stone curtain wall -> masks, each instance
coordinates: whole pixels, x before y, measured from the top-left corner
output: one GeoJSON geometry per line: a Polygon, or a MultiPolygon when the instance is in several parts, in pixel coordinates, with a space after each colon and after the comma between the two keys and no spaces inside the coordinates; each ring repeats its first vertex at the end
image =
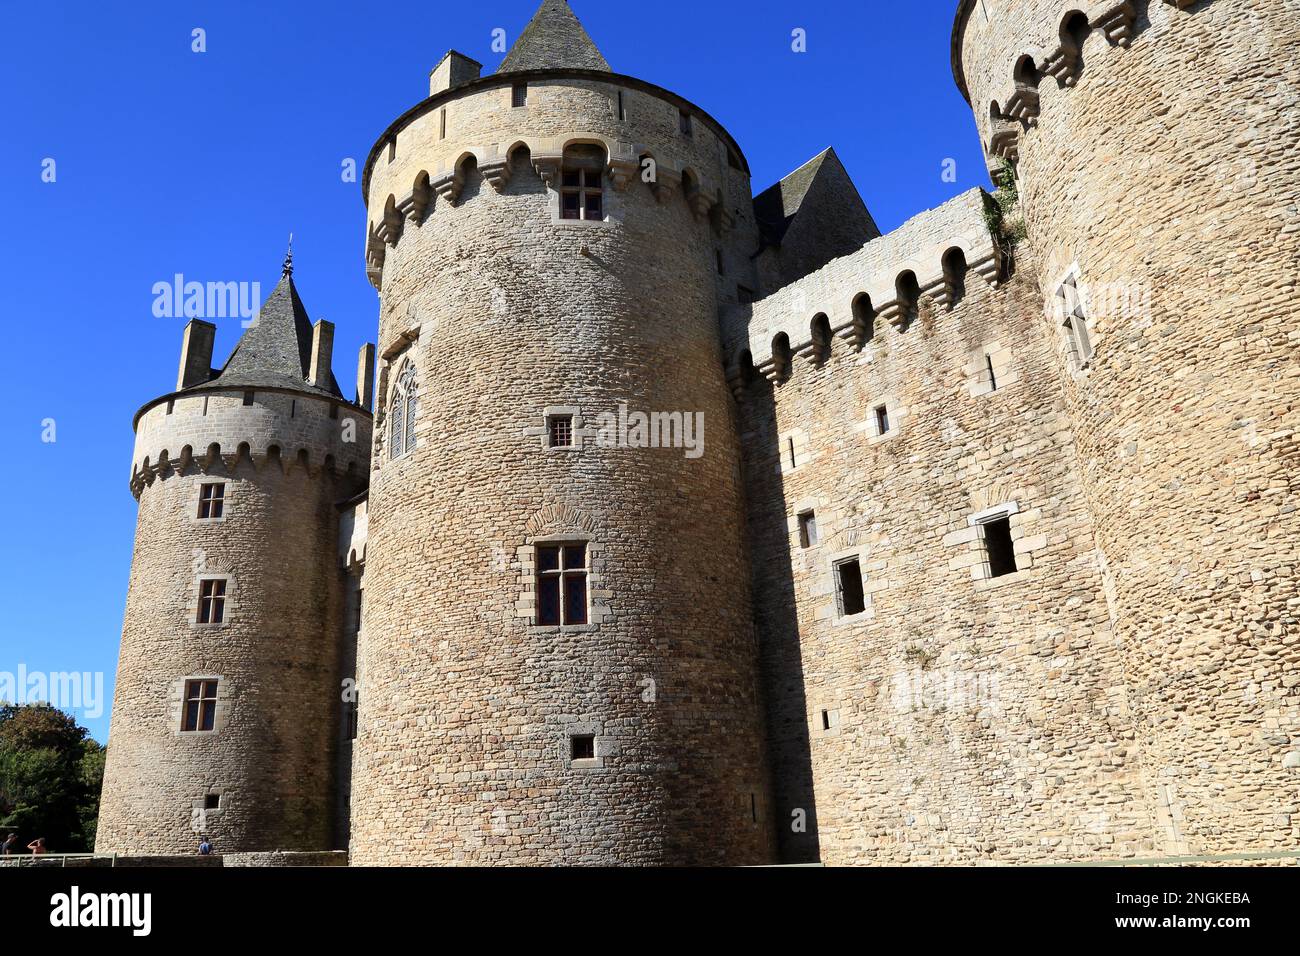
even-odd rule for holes
{"type": "Polygon", "coordinates": [[[446,142],[436,107],[399,130],[394,161],[378,152],[369,197],[372,236],[392,193],[403,217],[383,219],[380,409],[403,360],[414,361],[420,378],[416,450],[392,461],[381,411],[371,486],[361,667],[361,724],[354,765],[352,859],[359,864],[504,863],[756,864],[774,861],[735,431],[717,336],[718,282],[715,252],[742,263],[754,246],[752,222],[716,232],[706,196],[749,197],[747,176],[729,166],[716,131],[697,117],[692,140],[679,135],[675,105],[636,90],[625,90],[626,122],[616,118],[616,82],[553,78],[530,85],[527,108],[512,109],[510,82],[466,92],[449,102],[446,142]],[[622,402],[637,410],[704,415],[704,454],[691,460],[681,448],[601,448],[586,434],[579,450],[546,450],[541,439],[546,408],[569,408],[585,423],[622,402]],[[634,174],[621,191],[604,176],[606,223],[556,222],[556,196],[540,176],[570,138],[603,140],[613,159],[651,151],[661,161],[658,190],[634,174]],[[591,625],[562,630],[534,626],[533,555],[538,541],[587,541],[591,565],[591,625]],[[595,734],[595,758],[572,763],[569,736],[595,734]],[[424,170],[435,184],[432,205],[415,210],[409,201],[424,170]],[[470,150],[479,157],[457,186],[445,170],[470,150]],[[703,185],[694,199],[679,183],[691,166],[703,185]]]}
{"type": "Polygon", "coordinates": [[[335,733],[339,716],[341,604],[335,503],[356,493],[365,481],[370,439],[369,415],[347,405],[331,420],[328,402],[307,396],[290,394],[266,392],[245,408],[241,393],[194,394],[177,399],[170,415],[165,401],[145,411],[138,424],[135,475],[139,512],[112,720],[112,751],[106,767],[96,848],[101,853],[151,854],[192,852],[201,832],[209,834],[218,850],[333,850],[335,733]],[[181,699],[186,677],[219,677],[216,733],[180,733],[181,699]],[[228,575],[225,624],[209,627],[197,625],[198,581],[203,574],[228,575]],[[197,521],[200,483],[225,481],[225,516],[219,523],[197,521]],[[356,425],[356,443],[341,442],[341,427],[349,417],[356,425]],[[219,793],[221,809],[204,811],[204,796],[219,793]],[[204,454],[208,443],[219,442],[222,453],[209,461],[204,454]],[[296,457],[300,448],[307,452],[306,467],[296,457]]]}
{"type": "MultiPolygon", "coordinates": [[[[1299,372],[1295,265],[1300,259],[1300,70],[1293,55],[1300,37],[1296,5],[1278,0],[1214,0],[1085,4],[1095,28],[1073,52],[1060,36],[1062,6],[1057,0],[969,3],[959,50],[981,136],[991,145],[998,131],[990,117],[993,100],[1005,108],[1016,63],[1026,51],[1056,76],[1043,76],[1025,123],[1006,124],[1018,154],[1023,207],[1039,259],[1031,268],[1044,297],[1052,295],[1067,270],[1076,265],[1097,353],[1089,370],[1060,374],[1068,417],[1077,435],[1085,495],[1096,523],[1110,605],[1145,763],[1143,798],[1158,808],[1157,845],[1162,852],[1195,854],[1294,846],[1300,825],[1293,815],[1300,760],[1300,622],[1297,618],[1299,372]]],[[[1049,339],[1062,352],[1057,330],[1044,322],[1049,339]]]]}

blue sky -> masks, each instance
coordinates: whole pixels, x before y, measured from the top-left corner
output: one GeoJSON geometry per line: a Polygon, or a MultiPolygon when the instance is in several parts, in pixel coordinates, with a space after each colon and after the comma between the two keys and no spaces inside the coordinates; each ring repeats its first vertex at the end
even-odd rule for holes
{"type": "MultiPolygon", "coordinates": [[[[128,490],[134,411],[175,383],[183,319],[154,317],[152,286],[178,273],[200,281],[260,281],[266,294],[277,280],[288,233],[294,232],[295,280],[312,317],[336,322],[336,373],[346,394],[355,387],[355,350],[375,335],[378,301],[363,272],[364,209],[358,184],[342,182],[341,163],[350,156],[361,167],[372,143],[392,119],[426,95],[428,70],[452,47],[495,69],[503,55],[491,51],[492,30],[502,27],[512,42],[536,9],[537,0],[499,0],[492,4],[390,1],[381,5],[325,2],[46,2],[8,5],[0,38],[0,86],[5,92],[5,147],[0,152],[0,205],[6,220],[0,264],[8,393],[0,423],[9,459],[0,471],[10,552],[0,583],[0,671],[101,671],[110,702],[134,534],[135,504],[128,490]],[[207,52],[191,52],[191,30],[206,30],[207,52]],[[42,182],[44,160],[54,159],[55,182],[42,182]],[[46,419],[55,421],[55,442],[42,441],[46,419]]],[[[956,0],[801,2],[702,2],[664,6],[570,0],[612,67],[671,89],[700,105],[728,127],[747,154],[758,191],[833,144],[883,231],[987,179],[971,115],[950,77],[949,37],[956,0]],[[792,52],[791,32],[807,30],[807,53],[792,52]],[[941,178],[945,159],[956,160],[956,183],[941,178]]],[[[239,335],[237,319],[219,323],[216,364],[222,364],[239,335]]],[[[108,701],[99,717],[77,714],[99,740],[108,738],[108,701]]]]}

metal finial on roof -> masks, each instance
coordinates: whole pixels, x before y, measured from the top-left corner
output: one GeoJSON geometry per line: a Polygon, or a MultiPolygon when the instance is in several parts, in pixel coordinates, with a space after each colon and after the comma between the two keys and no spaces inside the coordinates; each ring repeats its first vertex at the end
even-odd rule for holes
{"type": "Polygon", "coordinates": [[[291,232],[289,235],[288,247],[284,261],[283,266],[282,276],[291,276],[293,271],[292,254],[292,242],[293,236],[291,232]]]}

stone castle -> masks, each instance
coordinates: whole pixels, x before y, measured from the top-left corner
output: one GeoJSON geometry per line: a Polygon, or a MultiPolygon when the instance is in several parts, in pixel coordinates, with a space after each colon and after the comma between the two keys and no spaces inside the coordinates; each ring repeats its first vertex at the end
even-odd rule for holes
{"type": "Polygon", "coordinates": [[[177,387],[138,412],[131,484],[139,509],[97,849],[130,854],[191,853],[201,831],[225,851],[349,851],[352,864],[668,864],[1057,862],[1293,849],[1300,834],[1300,305],[1300,9],[1295,0],[960,0],[952,60],[999,190],[971,190],[883,235],[830,149],[755,197],[743,149],[711,115],[674,93],[612,70],[563,0],[546,0],[494,74],[452,51],[431,71],[429,95],[386,128],[364,166],[365,266],[381,300],[378,345],[361,350],[355,398],[343,396],[331,371],[333,327],[310,320],[286,262],[282,279],[223,367],[213,368],[214,326],[194,319],[185,330],[177,387]]]}

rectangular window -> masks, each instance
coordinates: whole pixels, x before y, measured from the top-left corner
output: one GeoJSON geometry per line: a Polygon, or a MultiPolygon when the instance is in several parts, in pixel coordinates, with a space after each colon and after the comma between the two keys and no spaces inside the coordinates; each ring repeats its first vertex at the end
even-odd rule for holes
{"type": "Polygon", "coordinates": [[[888,412],[888,408],[886,404],[881,404],[874,409],[874,415],[877,435],[882,435],[887,434],[890,430],[890,420],[888,412]]]}
{"type": "Polygon", "coordinates": [[[167,403],[167,407],[166,414],[169,415],[173,414],[174,410],[174,400],[169,400],[167,403]]]}
{"type": "Polygon", "coordinates": [[[822,730],[827,731],[831,729],[831,722],[829,710],[823,709],[821,713],[822,730]]]}
{"type": "Polygon", "coordinates": [[[548,417],[549,448],[566,448],[573,447],[573,415],[554,415],[548,417]]]}
{"type": "Polygon", "coordinates": [[[865,611],[865,597],[859,559],[855,557],[836,563],[835,568],[836,585],[839,609],[841,616],[852,616],[865,611]]]}
{"type": "Polygon", "coordinates": [[[218,483],[205,483],[201,485],[198,518],[205,520],[217,519],[224,516],[224,496],[225,482],[218,483]]]}
{"type": "Polygon", "coordinates": [[[200,595],[197,622],[201,624],[217,624],[224,622],[224,609],[226,589],[226,579],[205,579],[200,581],[200,595]]]}
{"type": "Polygon", "coordinates": [[[617,96],[617,115],[619,121],[625,121],[626,117],[624,97],[624,92],[619,89],[617,96]]]}
{"type": "Polygon", "coordinates": [[[439,139],[445,139],[447,127],[447,112],[444,107],[440,112],[440,128],[439,139]]]}
{"type": "Polygon", "coordinates": [[[205,795],[204,802],[204,809],[209,810],[213,810],[220,809],[220,795],[215,793],[209,793],[205,795]]]}
{"type": "Polygon", "coordinates": [[[799,514],[798,521],[800,544],[803,549],[807,549],[816,546],[819,541],[815,512],[811,510],[799,514]]]}
{"type": "Polygon", "coordinates": [[[991,354],[986,354],[986,364],[989,382],[991,391],[997,391],[998,385],[991,354]]]}
{"type": "Polygon", "coordinates": [[[789,464],[789,468],[793,469],[797,467],[796,450],[795,441],[793,437],[788,437],[786,441],[786,450],[789,464]]]}
{"type": "Polygon", "coordinates": [[[333,402],[330,407],[330,414],[329,416],[331,420],[337,420],[339,412],[339,406],[333,402]]]}
{"type": "Polygon", "coordinates": [[[243,393],[243,406],[254,406],[255,392],[250,390],[243,393]]]}
{"type": "Polygon", "coordinates": [[[562,219],[603,220],[602,171],[583,168],[565,170],[562,176],[561,199],[561,215],[562,219]]]}
{"type": "Polygon", "coordinates": [[[218,680],[188,680],[186,684],[182,728],[183,732],[209,731],[214,730],[218,680]]]}
{"type": "Polygon", "coordinates": [[[1090,363],[1094,353],[1087,325],[1087,318],[1075,276],[1071,278],[1060,287],[1057,296],[1058,304],[1062,318],[1062,329],[1071,360],[1076,369],[1082,369],[1090,363]]]}
{"type": "Polygon", "coordinates": [[[679,126],[681,134],[690,138],[693,134],[692,115],[684,110],[679,110],[679,126]]]}
{"type": "Polygon", "coordinates": [[[1014,573],[1018,570],[1015,555],[1009,516],[1004,516],[981,523],[981,536],[984,544],[990,577],[998,577],[1014,573]]]}
{"type": "Polygon", "coordinates": [[[716,263],[717,273],[720,275],[725,275],[725,267],[723,254],[721,250],[716,250],[716,263]]]}
{"type": "Polygon", "coordinates": [[[396,137],[395,137],[388,142],[387,162],[392,163],[396,156],[396,137]]]}
{"type": "Polygon", "coordinates": [[[579,734],[570,736],[570,752],[572,760],[590,760],[595,758],[595,740],[594,735],[586,734],[579,734]]]}
{"type": "Polygon", "coordinates": [[[354,740],[358,738],[359,718],[359,694],[354,692],[353,700],[346,705],[347,709],[346,716],[346,727],[347,739],[354,740]]]}
{"type": "Polygon", "coordinates": [[[536,551],[536,576],[537,605],[536,624],[542,626],[579,625],[588,623],[586,549],[586,543],[568,543],[556,545],[539,545],[536,551]]]}
{"type": "Polygon", "coordinates": [[[512,89],[512,107],[517,108],[526,107],[528,100],[528,84],[522,82],[513,84],[512,89]]]}

